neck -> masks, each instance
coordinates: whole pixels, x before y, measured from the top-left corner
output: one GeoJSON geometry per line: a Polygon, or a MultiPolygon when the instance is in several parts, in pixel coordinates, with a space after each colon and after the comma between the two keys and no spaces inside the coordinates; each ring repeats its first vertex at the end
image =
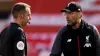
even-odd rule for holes
{"type": "Polygon", "coordinates": [[[81,23],[81,19],[80,19],[76,22],[78,23],[74,26],[71,27],[74,29],[75,29],[79,28],[81,23]]]}
{"type": "Polygon", "coordinates": [[[14,18],[14,23],[18,24],[22,29],[23,27],[20,22],[19,20],[15,19],[14,18]]]}

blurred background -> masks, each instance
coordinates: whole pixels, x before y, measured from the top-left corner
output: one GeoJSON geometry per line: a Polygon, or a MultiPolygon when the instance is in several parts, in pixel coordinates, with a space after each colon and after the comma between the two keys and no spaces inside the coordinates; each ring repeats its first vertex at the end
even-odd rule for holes
{"type": "Polygon", "coordinates": [[[60,12],[61,9],[65,8],[66,4],[71,1],[75,1],[79,3],[82,7],[83,11],[83,15],[82,19],[83,19],[89,23],[96,25],[96,26],[98,29],[100,33],[100,0],[0,0],[0,31],[5,27],[12,21],[13,21],[12,14],[11,16],[10,11],[13,5],[17,2],[24,2],[30,4],[28,5],[32,5],[31,6],[32,15],[31,16],[32,18],[30,22],[32,23],[30,24],[24,28],[27,38],[28,46],[28,56],[49,56],[51,49],[53,43],[57,33],[59,30],[61,28],[68,23],[66,21],[65,19],[61,13],[60,12]]]}

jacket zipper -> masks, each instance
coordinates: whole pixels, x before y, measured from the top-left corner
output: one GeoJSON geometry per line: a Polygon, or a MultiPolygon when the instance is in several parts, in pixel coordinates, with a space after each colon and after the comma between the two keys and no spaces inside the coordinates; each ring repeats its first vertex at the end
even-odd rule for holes
{"type": "Polygon", "coordinates": [[[78,48],[78,56],[80,56],[80,43],[79,36],[77,36],[77,40],[78,48]]]}

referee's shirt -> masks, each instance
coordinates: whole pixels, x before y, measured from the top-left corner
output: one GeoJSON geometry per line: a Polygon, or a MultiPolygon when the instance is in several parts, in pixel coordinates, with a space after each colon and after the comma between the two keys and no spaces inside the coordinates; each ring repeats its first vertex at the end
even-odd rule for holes
{"type": "Polygon", "coordinates": [[[1,32],[0,37],[0,55],[3,56],[27,56],[27,47],[26,38],[25,34],[23,30],[19,25],[15,23],[11,23],[10,26],[7,27],[1,32]]]}

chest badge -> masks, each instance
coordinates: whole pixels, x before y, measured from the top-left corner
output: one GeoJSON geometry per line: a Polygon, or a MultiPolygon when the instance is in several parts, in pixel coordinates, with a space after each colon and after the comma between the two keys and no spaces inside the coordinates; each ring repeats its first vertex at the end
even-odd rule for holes
{"type": "Polygon", "coordinates": [[[87,37],[86,35],[86,39],[84,47],[92,47],[90,42],[89,41],[89,36],[90,38],[89,34],[87,37]]]}
{"type": "Polygon", "coordinates": [[[73,39],[68,39],[67,42],[71,42],[72,40],[73,39]]]}

